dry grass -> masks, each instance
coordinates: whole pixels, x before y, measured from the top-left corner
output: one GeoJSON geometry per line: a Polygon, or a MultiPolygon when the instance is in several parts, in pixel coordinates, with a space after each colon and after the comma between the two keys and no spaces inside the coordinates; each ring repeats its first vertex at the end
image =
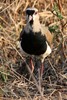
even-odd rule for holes
{"type": "MultiPolygon", "coordinates": [[[[67,0],[0,0],[0,100],[67,100],[67,0]],[[26,76],[26,72],[23,71],[27,69],[28,69],[28,74],[31,73],[29,66],[29,65],[23,56],[24,55],[21,55],[18,45],[18,41],[19,35],[22,29],[25,24],[25,11],[28,6],[32,7],[33,6],[39,9],[40,18],[41,22],[48,26],[50,31],[54,34],[53,46],[53,50],[51,55],[45,59],[44,66],[45,64],[45,69],[43,77],[43,80],[40,80],[39,77],[35,79],[37,76],[32,74],[32,80],[29,80],[26,76]],[[25,61],[25,65],[24,63],[25,61]]],[[[36,64],[37,62],[34,58],[34,63],[36,64]]],[[[36,69],[35,69],[36,71],[38,70],[36,69]]]]}

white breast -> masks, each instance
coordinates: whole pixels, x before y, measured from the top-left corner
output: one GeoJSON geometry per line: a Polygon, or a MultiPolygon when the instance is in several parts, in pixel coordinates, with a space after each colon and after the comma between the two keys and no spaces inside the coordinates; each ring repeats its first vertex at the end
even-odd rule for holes
{"type": "Polygon", "coordinates": [[[42,55],[41,54],[42,58],[42,62],[44,62],[44,60],[51,52],[52,51],[51,48],[47,42],[46,41],[47,47],[47,48],[46,52],[42,55]]]}

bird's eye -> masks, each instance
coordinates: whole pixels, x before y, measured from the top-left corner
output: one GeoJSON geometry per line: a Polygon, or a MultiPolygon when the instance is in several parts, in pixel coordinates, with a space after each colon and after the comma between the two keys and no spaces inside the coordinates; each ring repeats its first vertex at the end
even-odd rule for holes
{"type": "Polygon", "coordinates": [[[38,12],[33,13],[36,15],[37,13],[38,12]]]}

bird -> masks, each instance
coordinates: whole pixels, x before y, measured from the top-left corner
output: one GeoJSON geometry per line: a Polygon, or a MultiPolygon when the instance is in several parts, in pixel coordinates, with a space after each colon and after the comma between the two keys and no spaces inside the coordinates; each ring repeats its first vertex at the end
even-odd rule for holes
{"type": "Polygon", "coordinates": [[[49,54],[50,56],[51,51],[52,53],[51,43],[52,45],[53,36],[51,32],[50,32],[46,26],[40,23],[40,18],[39,20],[40,17],[38,11],[38,9],[34,7],[31,7],[27,8],[25,12],[26,14],[26,24],[22,30],[20,34],[20,39],[19,37],[20,42],[20,46],[22,51],[22,54],[26,56],[30,56],[31,60],[30,58],[31,68],[32,73],[34,71],[34,67],[32,59],[32,56],[36,56],[37,57],[41,60],[41,65],[42,63],[41,68],[41,74],[43,74],[44,64],[43,65],[44,61],[44,60],[49,54]]]}

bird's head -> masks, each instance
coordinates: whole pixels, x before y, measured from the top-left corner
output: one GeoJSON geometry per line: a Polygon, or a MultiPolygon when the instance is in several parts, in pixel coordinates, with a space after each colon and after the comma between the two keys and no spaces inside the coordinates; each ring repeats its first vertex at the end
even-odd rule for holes
{"type": "Polygon", "coordinates": [[[35,20],[35,23],[38,19],[39,21],[38,9],[34,8],[27,8],[26,11],[26,18],[27,22],[31,24],[31,26],[34,22],[35,20]]]}

